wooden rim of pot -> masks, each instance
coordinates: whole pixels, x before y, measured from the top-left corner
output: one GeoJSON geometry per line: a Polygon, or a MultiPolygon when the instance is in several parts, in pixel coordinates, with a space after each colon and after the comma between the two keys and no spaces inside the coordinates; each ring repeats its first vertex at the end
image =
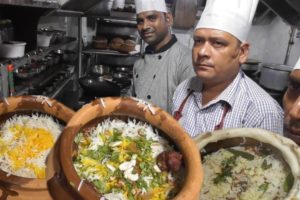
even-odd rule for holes
{"type": "Polygon", "coordinates": [[[100,117],[117,116],[121,115],[135,118],[147,122],[156,128],[164,132],[171,139],[181,152],[183,156],[186,170],[186,174],[184,184],[179,193],[174,199],[179,200],[188,200],[197,199],[199,194],[202,183],[203,175],[201,164],[201,160],[198,149],[193,141],[173,118],[167,113],[160,108],[143,101],[137,99],[126,97],[119,97],[117,98],[109,97],[94,100],[94,101],[84,106],[74,115],[65,128],[61,138],[60,149],[64,149],[60,153],[60,161],[62,165],[62,168],[69,183],[83,198],[94,199],[98,200],[100,196],[97,192],[78,176],[73,165],[72,158],[74,149],[73,148],[73,142],[76,135],[81,129],[83,127],[91,121],[100,117]]]}

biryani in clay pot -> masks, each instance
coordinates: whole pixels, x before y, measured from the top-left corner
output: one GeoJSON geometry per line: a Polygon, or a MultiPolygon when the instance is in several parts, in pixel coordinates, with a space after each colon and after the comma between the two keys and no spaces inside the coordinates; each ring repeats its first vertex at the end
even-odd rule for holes
{"type": "Polygon", "coordinates": [[[73,115],[73,111],[55,100],[42,96],[20,96],[6,98],[0,101],[0,179],[1,199],[16,199],[21,200],[26,199],[30,200],[41,199],[46,200],[51,198],[48,192],[45,173],[46,169],[46,158],[61,133],[64,126],[73,115]]]}
{"type": "Polygon", "coordinates": [[[81,108],[68,123],[61,137],[48,162],[53,168],[47,167],[47,176],[49,189],[54,199],[59,198],[63,199],[118,200],[162,200],[166,199],[187,200],[198,199],[203,177],[199,152],[194,142],[171,116],[160,108],[138,99],[123,97],[121,98],[105,98],[97,99],[81,108]]]}
{"type": "Polygon", "coordinates": [[[299,179],[300,169],[300,149],[293,141],[280,135],[265,130],[254,128],[237,128],[235,129],[227,129],[199,135],[195,139],[202,156],[202,163],[204,174],[204,178],[203,185],[201,189],[200,200],[213,200],[226,199],[249,200],[268,200],[272,199],[281,200],[293,200],[300,199],[300,183],[299,179]]]}

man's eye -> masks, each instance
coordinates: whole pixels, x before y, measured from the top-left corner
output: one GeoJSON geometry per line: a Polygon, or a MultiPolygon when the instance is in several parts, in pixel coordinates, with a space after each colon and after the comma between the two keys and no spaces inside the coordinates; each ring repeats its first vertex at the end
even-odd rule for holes
{"type": "Polygon", "coordinates": [[[201,39],[194,39],[194,44],[197,45],[202,44],[204,41],[201,39]]]}
{"type": "Polygon", "coordinates": [[[148,18],[150,22],[151,20],[152,22],[156,20],[156,17],[155,16],[151,16],[148,18]]]}
{"type": "Polygon", "coordinates": [[[213,46],[218,48],[221,47],[225,46],[226,45],[222,42],[218,41],[214,41],[213,44],[213,46]]]}
{"type": "Polygon", "coordinates": [[[290,89],[294,90],[294,91],[298,90],[296,91],[300,92],[300,84],[296,82],[292,81],[289,81],[289,85],[288,85],[290,89]]]}
{"type": "Polygon", "coordinates": [[[143,22],[143,20],[138,20],[140,19],[136,20],[137,24],[142,24],[143,22]]]}

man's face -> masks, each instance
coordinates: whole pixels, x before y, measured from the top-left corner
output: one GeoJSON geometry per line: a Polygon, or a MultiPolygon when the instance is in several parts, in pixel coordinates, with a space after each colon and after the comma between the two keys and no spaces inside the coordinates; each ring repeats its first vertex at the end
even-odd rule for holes
{"type": "Polygon", "coordinates": [[[139,32],[140,35],[145,42],[152,46],[158,46],[162,43],[163,43],[165,39],[169,33],[169,28],[172,24],[173,23],[172,18],[173,17],[169,14],[164,13],[155,11],[151,11],[147,12],[143,12],[138,14],[137,17],[137,28],[139,32]]]}
{"type": "Polygon", "coordinates": [[[283,98],[283,105],[285,113],[284,126],[286,131],[289,133],[300,136],[300,71],[299,69],[291,72],[289,79],[289,83],[288,88],[283,98]]]}
{"type": "Polygon", "coordinates": [[[231,82],[239,71],[240,65],[246,61],[248,55],[248,51],[249,45],[246,43],[240,43],[235,37],[228,33],[220,30],[213,29],[199,28],[194,33],[193,60],[194,69],[196,74],[202,79],[204,83],[209,84],[225,84],[231,82]]]}

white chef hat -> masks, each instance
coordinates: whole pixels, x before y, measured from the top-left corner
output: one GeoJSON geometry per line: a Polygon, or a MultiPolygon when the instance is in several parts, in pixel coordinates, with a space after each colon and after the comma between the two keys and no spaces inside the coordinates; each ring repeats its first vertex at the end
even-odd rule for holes
{"type": "Polygon", "coordinates": [[[246,41],[248,33],[250,29],[257,5],[259,0],[207,0],[205,8],[197,25],[195,29],[204,28],[208,28],[221,30],[230,33],[241,41],[246,41]]]}
{"type": "Polygon", "coordinates": [[[165,0],[135,0],[136,14],[138,14],[142,12],[149,11],[167,12],[167,8],[166,5],[165,0]]]}
{"type": "Polygon", "coordinates": [[[293,70],[300,69],[300,57],[299,57],[297,62],[294,67],[293,70]]]}

